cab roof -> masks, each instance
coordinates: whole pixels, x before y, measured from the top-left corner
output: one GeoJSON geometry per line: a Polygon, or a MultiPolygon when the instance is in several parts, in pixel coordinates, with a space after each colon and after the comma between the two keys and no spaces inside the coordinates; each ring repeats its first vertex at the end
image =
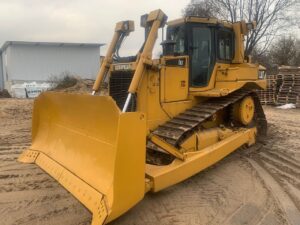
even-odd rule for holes
{"type": "Polygon", "coordinates": [[[207,18],[191,16],[192,17],[186,17],[170,21],[167,24],[168,26],[172,26],[179,25],[190,22],[195,23],[213,24],[219,24],[223,25],[223,26],[228,28],[232,28],[232,23],[231,23],[227,21],[219,20],[216,18],[207,18]]]}

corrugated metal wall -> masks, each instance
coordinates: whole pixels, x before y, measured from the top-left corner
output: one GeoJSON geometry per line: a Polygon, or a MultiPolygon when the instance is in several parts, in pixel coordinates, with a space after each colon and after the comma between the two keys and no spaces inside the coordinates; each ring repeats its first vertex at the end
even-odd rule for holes
{"type": "Polygon", "coordinates": [[[4,88],[4,84],[3,69],[3,65],[2,61],[3,63],[2,56],[2,52],[0,52],[0,90],[3,90],[4,88]]]}
{"type": "Polygon", "coordinates": [[[32,45],[15,44],[7,47],[7,66],[6,68],[8,76],[8,80],[37,81],[47,81],[52,76],[58,76],[65,72],[69,72],[72,74],[81,76],[83,78],[95,79],[100,65],[99,59],[100,57],[99,46],[54,46],[32,45]]]}

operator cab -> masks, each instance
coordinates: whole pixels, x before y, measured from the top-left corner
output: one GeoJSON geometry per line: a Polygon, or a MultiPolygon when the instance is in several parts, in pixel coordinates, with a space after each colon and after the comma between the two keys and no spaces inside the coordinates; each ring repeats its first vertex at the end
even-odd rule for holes
{"type": "Polygon", "coordinates": [[[217,23],[216,19],[209,19],[192,17],[194,18],[183,19],[180,23],[180,21],[170,22],[170,23],[167,29],[167,33],[166,40],[162,43],[163,47],[163,56],[189,56],[189,87],[204,87],[208,85],[214,66],[216,62],[227,63],[231,63],[234,56],[234,33],[232,28],[221,23],[217,23]]]}

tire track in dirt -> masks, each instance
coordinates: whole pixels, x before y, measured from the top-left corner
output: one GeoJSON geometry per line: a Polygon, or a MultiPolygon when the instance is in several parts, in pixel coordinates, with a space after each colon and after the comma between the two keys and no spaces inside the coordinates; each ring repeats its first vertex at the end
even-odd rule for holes
{"type": "Polygon", "coordinates": [[[252,165],[257,171],[261,177],[266,183],[273,194],[278,200],[287,217],[287,219],[291,225],[298,225],[300,220],[300,213],[294,202],[290,197],[281,187],[269,173],[261,166],[256,162],[254,160],[248,159],[252,165]]]}
{"type": "Polygon", "coordinates": [[[261,173],[262,178],[268,187],[276,192],[273,195],[277,197],[279,202],[282,206],[287,215],[290,224],[299,224],[300,218],[300,148],[299,150],[300,142],[299,138],[300,124],[300,110],[283,110],[267,107],[266,110],[267,118],[270,124],[267,138],[263,147],[259,151],[251,155],[252,159],[249,159],[254,167],[261,173]]]}
{"type": "MultiPolygon", "coordinates": [[[[0,165],[3,165],[7,158],[11,158],[10,162],[14,162],[9,166],[0,167],[0,211],[1,225],[51,224],[89,224],[91,219],[90,214],[85,208],[54,180],[43,171],[35,165],[29,164],[23,164],[16,162],[16,156],[15,152],[21,152],[26,147],[20,146],[20,149],[15,146],[11,148],[12,150],[12,154],[7,154],[5,158],[0,157],[0,165]]],[[[4,149],[9,152],[9,146],[4,146],[0,151],[4,149]]]]}
{"type": "Polygon", "coordinates": [[[79,202],[47,174],[35,165],[18,163],[17,158],[22,151],[30,146],[30,135],[32,102],[27,100],[15,100],[11,99],[4,102],[0,99],[0,193],[0,211],[1,225],[35,225],[45,224],[49,225],[66,224],[82,225],[89,224],[91,220],[91,214],[79,202]]]}
{"type": "Polygon", "coordinates": [[[269,192],[264,187],[256,174],[252,172],[251,167],[246,161],[240,158],[243,153],[240,151],[228,157],[216,165],[189,179],[181,183],[167,189],[159,193],[147,195],[144,201],[140,203],[126,214],[110,224],[181,224],[229,224],[233,225],[246,224],[272,224],[277,225],[286,223],[269,192]]]}
{"type": "MultiPolygon", "coordinates": [[[[123,216],[110,224],[121,225],[159,224],[168,225],[191,225],[206,224],[215,225],[224,224],[236,225],[245,224],[254,225],[258,224],[265,225],[276,225],[287,224],[285,217],[269,190],[265,188],[264,184],[248,162],[244,159],[246,150],[240,150],[210,168],[181,183],[155,194],[146,194],[145,199],[123,216]]],[[[30,145],[30,122],[32,101],[12,100],[0,101],[0,116],[6,120],[0,120],[0,134],[0,211],[1,225],[10,225],[14,224],[27,225],[55,225],[59,224],[70,225],[90,225],[91,215],[79,202],[48,175],[35,165],[16,163],[16,158],[21,151],[30,145]]],[[[293,164],[288,164],[291,168],[297,162],[287,157],[293,164]]],[[[288,134],[294,136],[295,130],[288,134]]],[[[258,155],[257,151],[251,154],[258,155]]],[[[291,147],[295,143],[289,143],[291,147]]],[[[285,151],[281,154],[285,156],[285,151]]],[[[297,150],[293,154],[297,155],[297,150]]]]}

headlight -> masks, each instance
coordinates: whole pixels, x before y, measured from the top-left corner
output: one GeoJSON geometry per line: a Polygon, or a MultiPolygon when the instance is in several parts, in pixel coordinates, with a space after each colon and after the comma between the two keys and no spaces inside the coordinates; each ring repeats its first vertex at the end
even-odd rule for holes
{"type": "Polygon", "coordinates": [[[258,73],[258,79],[265,79],[266,77],[266,72],[263,70],[259,70],[258,73]]]}

